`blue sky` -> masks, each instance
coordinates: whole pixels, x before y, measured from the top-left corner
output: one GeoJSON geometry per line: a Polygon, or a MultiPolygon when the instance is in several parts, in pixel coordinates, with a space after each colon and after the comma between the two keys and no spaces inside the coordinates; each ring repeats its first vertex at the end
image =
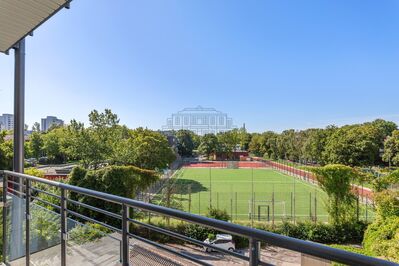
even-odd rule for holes
{"type": "MultiPolygon", "coordinates": [[[[55,115],[68,121],[73,118],[86,122],[89,110],[110,108],[120,116],[122,123],[132,127],[143,126],[159,130],[170,114],[186,107],[202,106],[215,108],[229,114],[238,126],[245,122],[249,131],[296,129],[366,121],[379,117],[399,122],[399,2],[395,0],[286,1],[278,0],[241,1],[229,0],[188,1],[180,0],[113,1],[73,0],[70,10],[63,10],[27,39],[26,64],[26,122],[30,125],[47,115],[55,115]]],[[[13,57],[0,54],[0,113],[12,112],[13,70],[13,57]]]]}

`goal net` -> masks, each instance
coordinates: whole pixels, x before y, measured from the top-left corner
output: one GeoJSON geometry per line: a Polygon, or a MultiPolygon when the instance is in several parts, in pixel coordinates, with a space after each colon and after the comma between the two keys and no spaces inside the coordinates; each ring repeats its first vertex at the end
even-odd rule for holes
{"type": "Polygon", "coordinates": [[[248,206],[249,213],[248,211],[248,216],[250,220],[267,221],[273,221],[277,219],[285,219],[287,218],[286,211],[286,202],[284,201],[262,200],[250,200],[248,201],[249,207],[248,206]]]}

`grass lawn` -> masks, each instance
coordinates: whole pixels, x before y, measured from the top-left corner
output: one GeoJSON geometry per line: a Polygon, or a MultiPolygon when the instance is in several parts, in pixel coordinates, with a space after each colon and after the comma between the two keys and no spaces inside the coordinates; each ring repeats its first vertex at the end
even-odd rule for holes
{"type": "MultiPolygon", "coordinates": [[[[174,185],[174,202],[180,202],[184,210],[192,213],[205,215],[210,206],[220,209],[224,209],[232,216],[233,220],[250,220],[252,215],[254,220],[268,221],[272,221],[274,212],[274,218],[276,222],[284,220],[293,220],[295,215],[295,221],[313,220],[317,214],[317,221],[328,221],[328,218],[324,203],[326,199],[326,195],[319,187],[272,169],[247,169],[243,168],[239,169],[203,168],[183,168],[175,175],[176,179],[174,185]],[[252,205],[252,196],[255,202],[252,205]]],[[[373,212],[368,208],[367,213],[369,220],[373,216],[373,212]]],[[[364,217],[366,210],[362,206],[360,213],[364,217]]]]}

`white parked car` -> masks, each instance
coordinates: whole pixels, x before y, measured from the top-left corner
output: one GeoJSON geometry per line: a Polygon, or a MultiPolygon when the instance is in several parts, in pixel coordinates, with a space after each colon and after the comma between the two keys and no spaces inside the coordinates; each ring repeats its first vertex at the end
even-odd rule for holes
{"type": "MultiPolygon", "coordinates": [[[[211,241],[208,238],[203,242],[226,250],[233,251],[235,250],[235,245],[232,239],[232,236],[228,234],[217,234],[216,237],[216,239],[211,241]]],[[[205,252],[210,252],[214,251],[214,250],[208,247],[204,246],[203,249],[204,247],[205,252]]]]}

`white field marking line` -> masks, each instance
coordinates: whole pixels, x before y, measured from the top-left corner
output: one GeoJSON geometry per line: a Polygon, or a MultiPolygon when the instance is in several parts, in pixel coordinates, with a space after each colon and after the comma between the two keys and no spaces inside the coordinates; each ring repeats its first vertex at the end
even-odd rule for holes
{"type": "MultiPolygon", "coordinates": [[[[174,176],[181,172],[182,168],[181,168],[177,170],[176,170],[172,176],[166,181],[169,182],[173,179],[171,178],[175,179],[172,184],[173,187],[182,174],[180,175],[176,178],[174,176]]],[[[161,190],[162,192],[162,190],[165,186],[162,186],[155,195],[160,195],[162,196],[161,190]]],[[[161,205],[163,202],[164,197],[163,196],[160,202],[161,205]]],[[[166,183],[164,184],[166,185],[166,183]]]]}
{"type": "Polygon", "coordinates": [[[273,170],[276,172],[281,175],[286,177],[290,177],[294,179],[294,180],[298,180],[299,182],[312,188],[316,188],[319,192],[321,192],[325,193],[319,186],[312,184],[307,183],[309,182],[305,182],[305,181],[289,175],[284,174],[276,170],[273,170]]]}
{"type": "MultiPolygon", "coordinates": [[[[258,183],[273,184],[282,185],[291,184],[291,185],[294,183],[290,182],[281,182],[263,181],[253,181],[253,182],[254,183],[258,183]]],[[[228,181],[213,181],[212,179],[212,183],[247,183],[251,184],[252,182],[252,181],[236,181],[232,180],[228,181]]],[[[201,180],[196,179],[198,180],[193,180],[194,181],[198,181],[200,182],[201,180]]],[[[210,183],[208,182],[203,182],[206,183],[210,183]]],[[[193,179],[189,179],[191,180],[193,179]]]]}

